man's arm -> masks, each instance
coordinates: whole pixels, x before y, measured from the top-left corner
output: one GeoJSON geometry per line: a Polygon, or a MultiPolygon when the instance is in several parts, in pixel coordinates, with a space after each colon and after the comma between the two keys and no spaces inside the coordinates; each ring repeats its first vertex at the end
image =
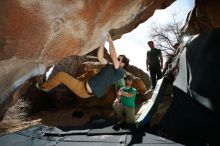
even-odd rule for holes
{"type": "Polygon", "coordinates": [[[104,46],[103,45],[99,47],[98,50],[97,55],[98,59],[101,64],[107,64],[107,62],[105,58],[104,57],[104,46]]]}
{"type": "Polygon", "coordinates": [[[117,93],[117,97],[116,97],[119,102],[120,102],[121,98],[122,90],[122,88],[120,88],[117,93]]]}
{"type": "Polygon", "coordinates": [[[136,89],[135,88],[131,88],[133,89],[129,92],[123,92],[123,89],[121,95],[122,96],[124,96],[128,98],[135,96],[136,96],[136,89]]]}
{"type": "Polygon", "coordinates": [[[113,42],[109,33],[108,32],[108,36],[109,48],[110,56],[113,62],[113,64],[116,70],[117,69],[119,68],[119,62],[117,56],[117,55],[113,42]]]}
{"type": "Polygon", "coordinates": [[[163,59],[161,51],[159,56],[160,60],[160,68],[162,71],[163,67],[163,59]]]}
{"type": "Polygon", "coordinates": [[[149,63],[148,56],[147,54],[146,64],[147,72],[149,69],[149,63]]]}
{"type": "Polygon", "coordinates": [[[123,91],[121,95],[127,97],[128,98],[134,96],[134,94],[132,93],[124,92],[123,91]]]}

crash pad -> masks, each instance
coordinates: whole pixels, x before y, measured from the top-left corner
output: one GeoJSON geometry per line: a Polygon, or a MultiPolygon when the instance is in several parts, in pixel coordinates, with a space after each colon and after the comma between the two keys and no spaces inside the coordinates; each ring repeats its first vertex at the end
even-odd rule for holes
{"type": "Polygon", "coordinates": [[[144,103],[143,104],[139,110],[136,115],[136,123],[140,126],[142,126],[149,122],[150,119],[154,112],[156,111],[157,107],[159,104],[162,98],[162,94],[164,89],[164,87],[167,81],[166,78],[162,78],[158,80],[156,86],[154,90],[151,98],[144,103]]]}

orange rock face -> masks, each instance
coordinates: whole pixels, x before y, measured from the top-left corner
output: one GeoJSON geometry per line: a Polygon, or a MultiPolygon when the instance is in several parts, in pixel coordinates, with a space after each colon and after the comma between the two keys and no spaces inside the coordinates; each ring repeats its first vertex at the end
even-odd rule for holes
{"type": "Polygon", "coordinates": [[[0,4],[0,49],[0,60],[8,59],[12,57],[23,58],[34,58],[42,60],[54,60],[56,61],[71,55],[83,55],[93,50],[103,43],[104,44],[106,32],[111,31],[113,37],[120,37],[123,33],[128,32],[135,28],[139,23],[144,21],[149,17],[150,17],[156,8],[162,8],[167,6],[174,0],[166,0],[159,2],[139,0],[134,1],[130,0],[104,0],[106,1],[98,0],[84,0],[80,1],[62,0],[51,0],[43,1],[33,0],[29,1],[21,0],[15,0],[11,1],[1,1],[0,4]]]}

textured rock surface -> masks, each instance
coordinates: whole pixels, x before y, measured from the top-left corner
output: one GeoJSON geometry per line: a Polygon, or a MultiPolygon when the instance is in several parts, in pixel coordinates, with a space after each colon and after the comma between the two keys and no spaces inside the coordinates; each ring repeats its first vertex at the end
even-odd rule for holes
{"type": "Polygon", "coordinates": [[[188,19],[185,26],[186,31],[192,34],[197,34],[206,31],[216,28],[220,27],[220,1],[218,0],[210,0],[206,1],[202,0],[195,0],[195,6],[192,12],[188,14],[188,19]]]}
{"type": "Polygon", "coordinates": [[[8,102],[10,105],[10,101],[12,101],[14,97],[10,96],[13,94],[13,96],[18,93],[17,92],[16,89],[20,88],[19,86],[22,84],[24,84],[26,80],[27,80],[33,76],[39,75],[44,73],[45,67],[43,64],[39,64],[39,63],[32,59],[25,59],[27,60],[19,59],[11,59],[9,60],[0,62],[0,117],[2,116],[2,112],[4,112],[7,107],[8,106],[5,107],[4,105],[8,105],[8,102]]]}
{"type": "Polygon", "coordinates": [[[155,9],[161,8],[165,8],[171,4],[174,0],[163,0],[159,1],[151,0],[85,0],[78,1],[62,0],[49,0],[45,1],[33,0],[13,0],[9,1],[5,0],[1,0],[0,3],[0,84],[0,105],[2,105],[5,100],[13,90],[23,83],[29,78],[37,74],[41,74],[45,71],[41,69],[35,69],[43,65],[48,66],[49,64],[57,62],[68,56],[77,55],[84,55],[96,48],[105,41],[105,32],[110,31],[113,39],[119,38],[123,34],[132,30],[139,24],[147,20],[153,13],[155,9]]]}
{"type": "Polygon", "coordinates": [[[105,38],[105,32],[112,30],[113,38],[119,37],[126,32],[128,32],[135,28],[139,23],[144,21],[150,17],[156,8],[164,8],[170,4],[173,0],[154,1],[152,0],[120,0],[122,1],[114,0],[107,0],[103,1],[99,0],[84,0],[80,1],[58,0],[52,0],[42,1],[34,0],[30,1],[20,0],[16,0],[12,1],[0,1],[1,21],[0,33],[1,45],[1,54],[0,58],[1,60],[10,58],[14,56],[18,58],[34,58],[58,60],[71,55],[83,55],[93,50],[103,43],[105,38]]]}

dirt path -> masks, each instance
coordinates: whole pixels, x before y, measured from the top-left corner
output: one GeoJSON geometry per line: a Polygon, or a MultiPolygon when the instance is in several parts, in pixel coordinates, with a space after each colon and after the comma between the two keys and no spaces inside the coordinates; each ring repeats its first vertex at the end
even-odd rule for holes
{"type": "Polygon", "coordinates": [[[59,108],[55,109],[50,109],[46,111],[42,111],[38,113],[34,114],[30,116],[27,114],[26,110],[29,105],[24,100],[20,99],[19,100],[19,101],[7,111],[6,115],[0,123],[0,134],[3,134],[15,132],[26,128],[35,125],[41,124],[49,126],[67,126],[82,125],[86,123],[90,120],[92,116],[96,115],[100,115],[104,117],[114,117],[114,113],[112,109],[102,108],[103,109],[97,108],[75,108],[70,106],[68,107],[59,108]],[[72,114],[75,110],[82,111],[84,115],[80,118],[73,117],[72,114]]]}

